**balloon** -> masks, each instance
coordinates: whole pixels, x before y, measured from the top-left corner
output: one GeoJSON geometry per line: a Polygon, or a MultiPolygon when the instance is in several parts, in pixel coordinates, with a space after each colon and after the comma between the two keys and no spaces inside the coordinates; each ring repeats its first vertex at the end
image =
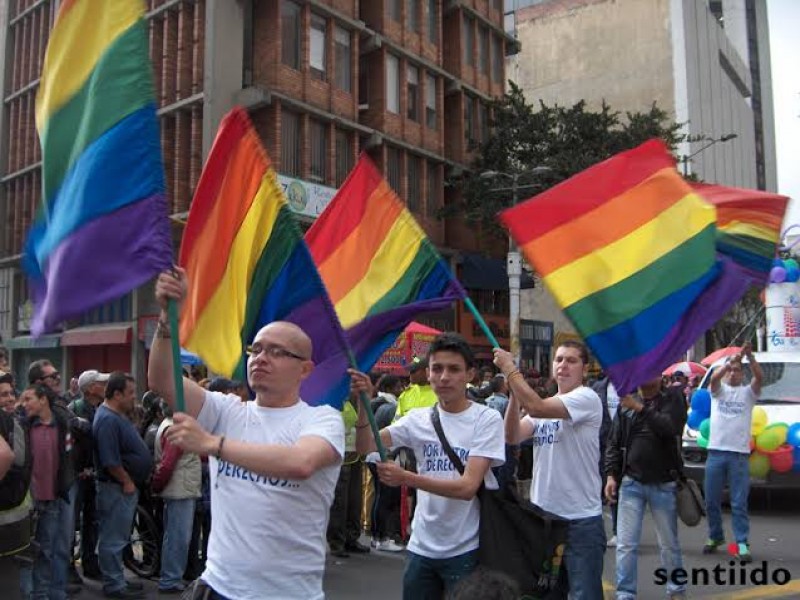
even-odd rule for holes
{"type": "Polygon", "coordinates": [[[704,449],[708,447],[709,442],[708,438],[705,437],[701,435],[699,435],[697,439],[697,445],[702,448],[704,448],[704,449]]]}
{"type": "Polygon", "coordinates": [[[789,472],[792,468],[793,464],[793,449],[791,446],[784,444],[774,451],[773,451],[768,454],[771,468],[776,472],[781,473],[789,472]]]}
{"type": "Polygon", "coordinates": [[[787,443],[797,448],[800,448],[800,423],[795,423],[790,426],[787,432],[787,443]]]}
{"type": "Polygon", "coordinates": [[[783,261],[783,267],[788,270],[792,268],[800,270],[800,263],[796,260],[792,258],[783,261]]]}
{"type": "Polygon", "coordinates": [[[689,428],[695,430],[699,430],[701,425],[708,417],[702,413],[695,410],[691,410],[687,418],[687,424],[689,428]]]}
{"type": "Polygon", "coordinates": [[[775,258],[772,262],[772,267],[783,267],[784,265],[783,260],[779,258],[775,258]]]}
{"type": "Polygon", "coordinates": [[[785,282],[797,282],[800,277],[800,269],[793,267],[789,267],[791,268],[786,269],[786,275],[785,282]]]}
{"type": "Polygon", "coordinates": [[[753,436],[757,436],[763,431],[766,426],[768,418],[764,408],[757,406],[752,409],[751,433],[753,436]]]}
{"type": "Polygon", "coordinates": [[[749,471],[751,476],[755,479],[765,479],[770,469],[770,462],[768,456],[765,455],[759,452],[755,452],[750,455],[749,462],[749,471]]]}
{"type": "Polygon", "coordinates": [[[785,440],[785,433],[781,429],[770,426],[760,433],[756,438],[756,446],[759,451],[764,452],[771,452],[777,449],[785,440]]]}
{"type": "Polygon", "coordinates": [[[710,439],[710,428],[711,424],[710,422],[710,418],[705,418],[701,423],[699,429],[700,435],[707,439],[710,439]]]}
{"type": "Polygon", "coordinates": [[[706,389],[697,389],[693,394],[691,400],[691,408],[693,412],[698,412],[705,417],[709,417],[711,409],[711,397],[709,391],[706,389]]]}
{"type": "Polygon", "coordinates": [[[781,283],[785,281],[786,277],[786,269],[783,267],[773,267],[770,272],[769,281],[773,283],[781,283]]]}
{"type": "Polygon", "coordinates": [[[795,447],[793,450],[793,465],[792,470],[795,472],[800,472],[800,447],[795,447]]]}
{"type": "Polygon", "coordinates": [[[781,445],[785,444],[787,440],[788,430],[789,428],[787,424],[782,422],[779,422],[768,425],[765,429],[765,431],[769,430],[773,430],[777,435],[781,445]]]}

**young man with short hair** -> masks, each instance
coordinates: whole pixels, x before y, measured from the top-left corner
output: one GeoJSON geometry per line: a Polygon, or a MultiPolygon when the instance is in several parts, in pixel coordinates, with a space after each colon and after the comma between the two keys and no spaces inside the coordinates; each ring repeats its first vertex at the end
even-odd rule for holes
{"type": "MultiPolygon", "coordinates": [[[[438,401],[432,409],[416,409],[380,432],[382,443],[388,448],[403,446],[412,448],[417,456],[418,473],[407,471],[394,462],[377,463],[377,471],[382,482],[391,486],[405,485],[418,489],[418,503],[414,517],[403,582],[403,599],[408,600],[439,598],[476,567],[479,542],[480,510],[476,495],[482,483],[497,487],[489,468],[503,464],[505,456],[501,417],[497,411],[469,400],[466,396],[466,384],[474,378],[474,354],[462,336],[448,332],[437,337],[429,347],[428,378],[438,401]],[[432,410],[437,410],[446,440],[465,465],[464,473],[460,475],[448,457],[433,425],[432,410]]],[[[366,413],[361,409],[357,426],[357,450],[367,452],[375,450],[375,442],[368,428],[366,413]]],[[[366,375],[351,370],[353,392],[371,392],[371,383],[366,375]]]]}
{"type": "Polygon", "coordinates": [[[512,445],[533,437],[533,468],[530,498],[532,503],[569,521],[564,561],[569,588],[569,597],[575,600],[594,600],[603,598],[602,580],[603,560],[606,540],[602,515],[599,438],[603,415],[601,400],[593,390],[583,385],[588,368],[588,352],[582,343],[567,340],[556,349],[552,370],[559,388],[555,397],[543,398],[526,383],[509,352],[496,348],[494,362],[506,376],[511,390],[511,396],[505,419],[506,442],[512,445]],[[527,414],[520,420],[520,404],[527,414]]]}

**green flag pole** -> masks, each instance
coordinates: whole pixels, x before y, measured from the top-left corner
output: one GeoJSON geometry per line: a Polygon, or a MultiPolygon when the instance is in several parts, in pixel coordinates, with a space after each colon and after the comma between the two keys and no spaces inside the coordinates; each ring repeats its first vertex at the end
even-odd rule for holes
{"type": "MultiPolygon", "coordinates": [[[[365,392],[361,391],[359,395],[360,400],[368,418],[369,423],[381,461],[386,462],[386,450],[380,437],[380,432],[377,425],[374,414],[372,410],[370,400],[365,392]]],[[[358,364],[352,351],[347,344],[348,358],[351,366],[354,370],[358,370],[358,364]]]]}
{"type": "Polygon", "coordinates": [[[183,385],[183,378],[181,365],[179,332],[178,309],[177,302],[173,299],[169,299],[167,305],[169,326],[171,334],[171,344],[175,393],[175,406],[178,412],[185,412],[184,390],[183,385]]]}
{"type": "Polygon", "coordinates": [[[473,317],[480,327],[486,337],[492,345],[494,347],[500,347],[500,345],[483,318],[471,300],[468,296],[464,296],[463,300],[465,305],[471,313],[473,317]]]}

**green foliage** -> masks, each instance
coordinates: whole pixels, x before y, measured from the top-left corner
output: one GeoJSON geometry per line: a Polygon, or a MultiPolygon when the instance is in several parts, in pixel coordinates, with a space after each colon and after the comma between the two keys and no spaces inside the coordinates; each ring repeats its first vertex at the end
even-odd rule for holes
{"type": "Polygon", "coordinates": [[[583,100],[570,107],[548,106],[540,102],[537,110],[525,100],[522,90],[511,81],[509,92],[493,104],[492,135],[480,148],[471,170],[460,182],[463,192],[463,204],[447,206],[445,214],[464,214],[469,222],[482,225],[486,233],[499,232],[495,214],[512,204],[511,180],[507,177],[482,178],[479,174],[489,171],[520,174],[518,181],[518,201],[524,200],[617,153],[634,147],[654,137],[663,139],[672,152],[685,137],[680,131],[683,126],[670,120],[669,115],[654,103],[648,112],[625,113],[625,118],[604,103],[599,111],[590,111],[583,100]],[[522,174],[539,165],[550,169],[546,174],[528,175],[522,174]]]}

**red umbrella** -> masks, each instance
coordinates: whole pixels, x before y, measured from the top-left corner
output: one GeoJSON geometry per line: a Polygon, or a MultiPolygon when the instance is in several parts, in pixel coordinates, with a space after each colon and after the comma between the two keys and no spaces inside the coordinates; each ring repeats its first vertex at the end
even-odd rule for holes
{"type": "Polygon", "coordinates": [[[701,364],[708,366],[710,366],[720,359],[726,357],[735,355],[741,352],[742,348],[737,346],[729,346],[715,351],[710,354],[703,359],[702,358],[701,364]]]}
{"type": "Polygon", "coordinates": [[[670,366],[661,373],[667,376],[671,376],[678,371],[682,372],[685,376],[690,377],[697,375],[703,376],[707,369],[699,363],[688,361],[681,361],[670,366]]]}

